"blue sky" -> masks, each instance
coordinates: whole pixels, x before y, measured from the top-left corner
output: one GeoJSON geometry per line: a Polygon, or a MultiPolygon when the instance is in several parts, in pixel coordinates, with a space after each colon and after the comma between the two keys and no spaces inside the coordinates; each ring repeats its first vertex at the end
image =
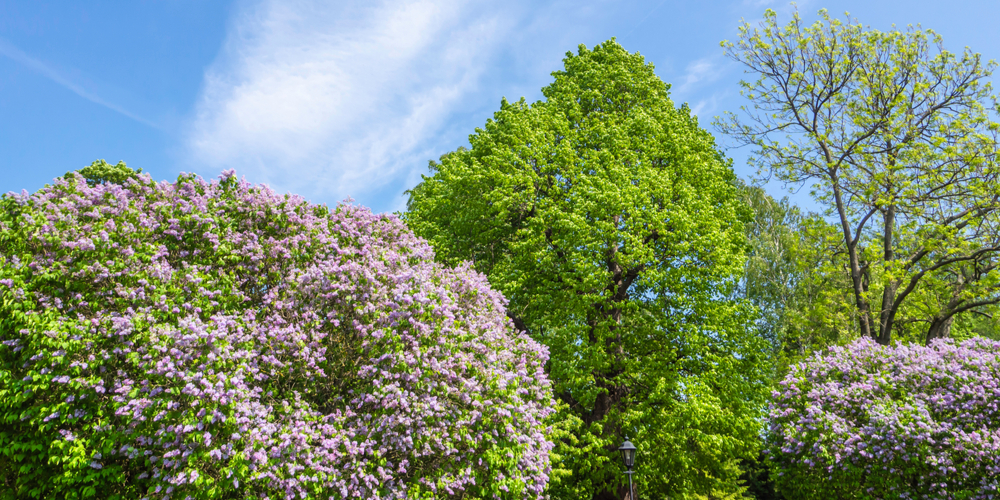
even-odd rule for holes
{"type": "MultiPolygon", "coordinates": [[[[743,69],[723,57],[719,41],[734,38],[741,18],[755,23],[766,8],[774,8],[784,21],[792,10],[788,3],[763,0],[692,1],[510,0],[503,2],[440,0],[334,1],[290,0],[218,1],[188,0],[85,2],[26,0],[0,2],[0,192],[36,190],[58,176],[101,158],[142,168],[158,179],[174,179],[182,170],[211,178],[231,167],[250,181],[301,194],[315,202],[333,204],[349,196],[377,211],[401,210],[405,203],[403,191],[418,182],[429,160],[467,143],[467,136],[497,110],[501,98],[537,100],[567,51],[616,37],[627,50],[641,52],[672,89],[675,103],[688,102],[708,129],[713,116],[743,105],[737,84],[743,69]]],[[[1000,1],[831,1],[804,0],[797,6],[808,22],[821,7],[841,16],[844,11],[876,29],[919,23],[940,33],[951,51],[967,46],[989,58],[1000,59],[1000,1]]],[[[730,150],[738,174],[747,179],[746,150],[730,150]]],[[[770,185],[771,194],[782,195],[781,185],[770,185]]],[[[809,207],[803,192],[792,198],[809,207]]]]}

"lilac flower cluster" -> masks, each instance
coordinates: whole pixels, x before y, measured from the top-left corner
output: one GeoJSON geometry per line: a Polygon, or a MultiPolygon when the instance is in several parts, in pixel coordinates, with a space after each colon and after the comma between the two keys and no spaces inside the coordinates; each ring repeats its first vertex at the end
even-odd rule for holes
{"type": "Polygon", "coordinates": [[[431,248],[412,234],[398,218],[347,204],[331,209],[241,181],[230,170],[213,182],[183,174],[176,183],[154,182],[145,174],[125,183],[89,186],[79,177],[58,181],[36,193],[3,196],[0,205],[0,448],[36,451],[0,459],[0,482],[15,491],[34,491],[48,497],[89,487],[91,494],[157,498],[540,498],[548,479],[550,443],[543,423],[551,411],[551,390],[543,369],[548,356],[545,348],[515,330],[504,314],[505,300],[469,265],[450,269],[434,263],[431,248]]]}
{"type": "Polygon", "coordinates": [[[793,367],[776,392],[770,410],[771,425],[769,454],[779,473],[777,484],[791,498],[956,499],[988,499],[1000,497],[1000,342],[977,338],[959,343],[941,339],[928,346],[909,345],[881,346],[869,340],[859,340],[793,367]]]}

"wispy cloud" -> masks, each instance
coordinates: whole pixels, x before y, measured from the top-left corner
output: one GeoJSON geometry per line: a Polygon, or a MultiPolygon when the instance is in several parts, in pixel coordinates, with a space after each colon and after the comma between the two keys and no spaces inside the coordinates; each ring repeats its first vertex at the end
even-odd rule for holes
{"type": "Polygon", "coordinates": [[[679,84],[672,88],[673,92],[678,95],[683,96],[691,93],[699,87],[718,80],[723,70],[717,61],[718,58],[713,56],[698,59],[691,62],[686,66],[684,74],[681,78],[679,84]]]}
{"type": "Polygon", "coordinates": [[[663,0],[658,3],[641,18],[625,35],[620,38],[626,38],[634,32],[638,28],[656,11],[663,5],[665,4],[667,0],[663,0]]]}
{"type": "Polygon", "coordinates": [[[756,8],[777,4],[776,0],[743,0],[742,5],[744,6],[756,8]]]}
{"type": "Polygon", "coordinates": [[[67,77],[61,72],[49,65],[37,59],[30,56],[4,39],[0,38],[0,54],[9,58],[29,68],[87,100],[112,110],[136,121],[154,128],[159,128],[157,125],[115,104],[105,100],[67,77]]]}
{"type": "Polygon", "coordinates": [[[413,178],[412,167],[436,156],[431,140],[460,102],[476,89],[512,22],[506,18],[457,0],[396,0],[348,5],[340,2],[269,0],[245,8],[232,24],[224,52],[208,72],[187,141],[196,161],[214,168],[236,167],[238,171],[280,190],[288,190],[323,199],[343,199],[413,178]]]}
{"type": "Polygon", "coordinates": [[[763,20],[763,9],[771,9],[776,13],[779,24],[783,24],[789,20],[796,11],[800,12],[804,17],[808,17],[808,14],[813,13],[813,8],[814,0],[798,0],[794,2],[771,0],[741,0],[743,1],[732,5],[732,12],[741,14],[744,19],[740,19],[754,27],[758,26],[763,20]]]}
{"type": "Polygon", "coordinates": [[[697,99],[693,104],[690,104],[692,114],[701,118],[700,124],[704,127],[709,126],[710,117],[716,112],[720,110],[721,102],[732,94],[727,90],[723,90],[711,93],[709,96],[697,99]]]}

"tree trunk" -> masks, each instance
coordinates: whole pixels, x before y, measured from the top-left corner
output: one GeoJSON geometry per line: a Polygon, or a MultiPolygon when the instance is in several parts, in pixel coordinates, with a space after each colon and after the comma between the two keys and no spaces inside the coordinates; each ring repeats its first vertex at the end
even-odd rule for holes
{"type": "MultiPolygon", "coordinates": [[[[611,373],[594,373],[596,384],[603,389],[596,398],[593,409],[589,417],[584,419],[588,424],[604,420],[614,407],[620,405],[627,391],[626,387],[617,385],[613,382],[621,372],[620,366],[624,358],[624,350],[622,344],[622,332],[620,326],[622,319],[622,309],[621,304],[627,300],[627,291],[632,282],[625,278],[626,270],[622,268],[616,257],[619,250],[617,243],[608,248],[607,267],[611,280],[607,287],[611,297],[611,304],[596,304],[596,314],[612,320],[609,335],[605,340],[605,351],[614,358],[616,366],[611,369],[611,373]]],[[[614,488],[607,483],[604,490],[595,490],[592,500],[618,500],[628,496],[627,482],[614,488]]],[[[615,426],[605,426],[604,433],[612,432],[615,426]]],[[[613,218],[617,226],[620,219],[617,215],[613,218]]],[[[611,452],[616,453],[617,445],[613,445],[611,452]]],[[[592,333],[591,338],[593,343],[597,340],[592,333]]],[[[591,325],[591,332],[596,325],[591,325]]]]}
{"type": "Polygon", "coordinates": [[[963,306],[964,301],[960,298],[962,293],[965,289],[969,278],[966,272],[970,272],[967,268],[959,267],[958,271],[955,276],[956,287],[952,292],[952,297],[944,311],[933,319],[927,333],[925,344],[929,344],[933,339],[945,338],[949,337],[951,328],[955,315],[963,311],[971,308],[973,304],[966,304],[963,306]]]}
{"type": "MultiPolygon", "coordinates": [[[[596,397],[592,408],[588,415],[583,415],[583,420],[587,425],[605,420],[613,408],[619,404],[626,389],[611,382],[617,376],[617,369],[611,373],[605,373],[597,370],[593,373],[596,385],[603,390],[596,397]]],[[[608,489],[600,490],[595,490],[592,500],[618,500],[622,497],[618,493],[622,491],[620,486],[614,492],[608,489]]],[[[613,431],[613,426],[604,425],[604,434],[613,431]]],[[[597,339],[592,332],[591,341],[596,343],[597,339]]],[[[610,348],[616,347],[620,349],[620,341],[617,346],[606,346],[610,348]]],[[[606,484],[605,488],[611,486],[606,484]]],[[[612,342],[609,337],[608,342],[612,342]]]]}
{"type": "Polygon", "coordinates": [[[950,329],[954,319],[954,315],[950,315],[945,318],[938,317],[933,320],[928,330],[926,340],[926,344],[929,344],[933,340],[941,338],[947,338],[950,334],[950,329]]]}
{"type": "Polygon", "coordinates": [[[870,304],[866,297],[867,288],[865,284],[865,275],[862,269],[856,248],[853,245],[849,250],[853,289],[859,314],[859,329],[862,337],[874,338],[877,339],[872,327],[872,320],[870,304]]]}
{"type": "MultiPolygon", "coordinates": [[[[628,479],[625,477],[622,484],[618,486],[614,492],[605,490],[601,492],[596,492],[592,498],[592,500],[630,500],[629,493],[628,479]]],[[[636,489],[636,497],[638,498],[638,493],[636,489]]],[[[632,488],[636,488],[634,484],[632,488]]],[[[624,471],[622,475],[624,476],[624,471]]]]}
{"type": "MultiPolygon", "coordinates": [[[[626,500],[634,500],[630,495],[629,489],[627,480],[620,489],[619,487],[619,498],[626,500]]],[[[635,497],[638,497],[637,493],[635,497]]],[[[633,487],[634,490],[634,484],[633,487]]]]}
{"type": "Polygon", "coordinates": [[[861,336],[871,338],[877,338],[873,333],[871,311],[869,303],[865,296],[863,271],[861,266],[856,243],[853,238],[850,224],[845,208],[842,194],[836,174],[831,172],[830,177],[837,210],[839,216],[847,250],[848,251],[852,286],[859,314],[859,328],[861,336]]]}
{"type": "MultiPolygon", "coordinates": [[[[897,307],[896,300],[896,294],[899,284],[897,280],[893,280],[885,284],[883,292],[882,304],[880,312],[879,330],[876,340],[880,345],[888,345],[891,338],[892,325],[897,307]]],[[[883,264],[888,268],[895,258],[893,246],[893,242],[895,215],[895,205],[889,205],[884,214],[883,241],[883,264]]]]}

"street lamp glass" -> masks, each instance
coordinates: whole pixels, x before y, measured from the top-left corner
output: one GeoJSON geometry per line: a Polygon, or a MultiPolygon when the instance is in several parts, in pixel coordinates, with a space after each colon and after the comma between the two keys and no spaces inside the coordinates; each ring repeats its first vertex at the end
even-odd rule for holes
{"type": "Polygon", "coordinates": [[[626,440],[621,447],[617,448],[621,453],[624,464],[628,470],[632,470],[634,466],[635,461],[636,447],[626,438],[626,440]]]}

